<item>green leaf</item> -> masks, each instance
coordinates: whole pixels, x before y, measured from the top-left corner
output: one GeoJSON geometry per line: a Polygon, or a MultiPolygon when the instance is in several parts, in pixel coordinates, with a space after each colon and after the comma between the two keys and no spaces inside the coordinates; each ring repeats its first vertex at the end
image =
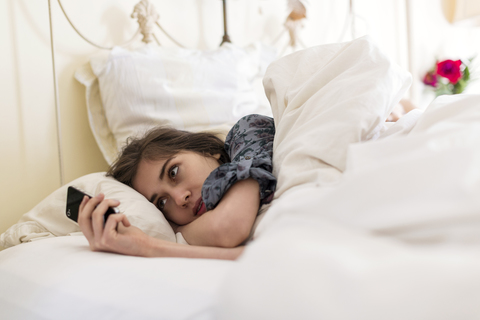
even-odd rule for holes
{"type": "Polygon", "coordinates": [[[463,80],[465,81],[469,81],[470,79],[470,72],[468,66],[466,67],[465,68],[463,72],[463,80]]]}
{"type": "Polygon", "coordinates": [[[464,90],[466,86],[466,81],[465,83],[464,79],[461,79],[454,85],[453,90],[452,89],[453,94],[458,94],[464,91],[464,90]]]}

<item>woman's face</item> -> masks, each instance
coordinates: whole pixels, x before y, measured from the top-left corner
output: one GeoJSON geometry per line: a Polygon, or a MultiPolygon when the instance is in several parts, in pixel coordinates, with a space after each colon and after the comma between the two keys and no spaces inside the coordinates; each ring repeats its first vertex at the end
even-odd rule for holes
{"type": "Polygon", "coordinates": [[[142,160],[139,165],[136,176],[133,180],[133,187],[161,210],[167,219],[179,225],[184,225],[189,223],[196,219],[202,214],[206,212],[206,208],[201,196],[201,190],[204,182],[210,173],[219,166],[217,161],[219,155],[212,157],[206,157],[190,151],[185,151],[163,160],[142,160]]]}

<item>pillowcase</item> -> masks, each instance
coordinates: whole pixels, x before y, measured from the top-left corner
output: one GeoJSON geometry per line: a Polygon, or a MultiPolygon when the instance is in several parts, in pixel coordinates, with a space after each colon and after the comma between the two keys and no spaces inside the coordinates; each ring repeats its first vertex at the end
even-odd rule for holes
{"type": "Polygon", "coordinates": [[[67,189],[70,185],[78,188],[93,196],[99,193],[104,193],[107,198],[120,199],[119,210],[127,216],[131,224],[139,228],[147,234],[153,237],[169,241],[176,242],[175,234],[167,221],[159,210],[142,195],[133,189],[119,182],[111,177],[106,177],[104,171],[83,176],[56,190],[23,216],[19,221],[0,236],[0,246],[6,248],[26,242],[57,236],[64,236],[80,231],[78,224],[67,217],[65,213],[66,207],[67,189]]]}
{"type": "Polygon", "coordinates": [[[78,69],[75,75],[76,79],[86,86],[86,97],[90,126],[101,151],[109,164],[113,163],[128,137],[140,135],[152,127],[161,125],[189,131],[212,131],[224,138],[230,129],[241,116],[253,113],[272,115],[267,99],[260,100],[255,85],[255,80],[264,73],[267,66],[275,57],[275,50],[259,43],[245,49],[226,43],[216,50],[207,51],[167,48],[148,45],[135,51],[131,51],[118,47],[114,48],[108,56],[97,56],[92,58],[89,64],[78,69]]]}

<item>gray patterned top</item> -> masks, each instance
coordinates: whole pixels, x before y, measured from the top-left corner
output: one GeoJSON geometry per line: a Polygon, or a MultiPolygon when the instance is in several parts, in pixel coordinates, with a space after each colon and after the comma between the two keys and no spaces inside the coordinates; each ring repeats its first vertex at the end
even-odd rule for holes
{"type": "Polygon", "coordinates": [[[208,211],[214,209],[228,189],[239,180],[243,180],[252,177],[259,183],[260,189],[260,193],[261,205],[271,202],[276,186],[276,179],[272,174],[272,159],[273,143],[275,131],[274,122],[272,118],[256,114],[246,116],[240,119],[230,131],[226,137],[225,148],[232,162],[223,164],[213,171],[208,177],[204,183],[202,189],[202,197],[208,211]]]}

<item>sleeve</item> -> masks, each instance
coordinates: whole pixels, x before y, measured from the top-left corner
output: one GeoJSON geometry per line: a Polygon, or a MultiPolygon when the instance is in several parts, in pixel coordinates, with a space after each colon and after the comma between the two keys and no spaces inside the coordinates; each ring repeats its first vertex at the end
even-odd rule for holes
{"type": "Polygon", "coordinates": [[[272,118],[260,115],[249,115],[240,119],[227,135],[225,145],[225,149],[230,156],[231,162],[223,164],[214,170],[206,180],[202,188],[202,198],[208,211],[214,209],[228,189],[239,180],[243,180],[249,178],[253,178],[259,183],[260,189],[260,193],[261,205],[271,202],[276,186],[277,181],[272,172],[272,161],[273,143],[275,132],[274,122],[272,118]]]}

